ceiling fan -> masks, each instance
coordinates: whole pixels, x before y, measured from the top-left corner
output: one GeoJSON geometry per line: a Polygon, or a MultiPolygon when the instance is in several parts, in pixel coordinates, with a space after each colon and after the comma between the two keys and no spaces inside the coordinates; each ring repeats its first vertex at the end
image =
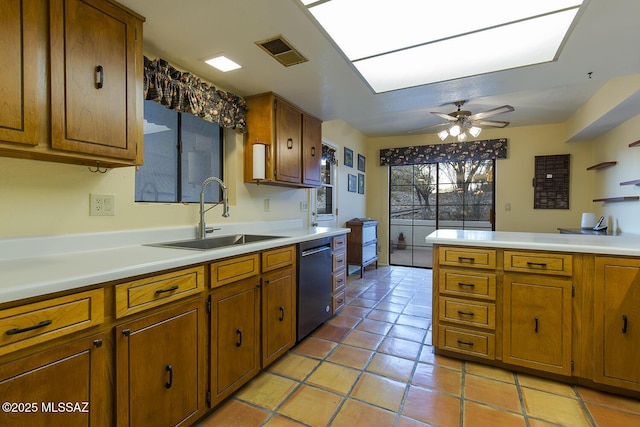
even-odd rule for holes
{"type": "Polygon", "coordinates": [[[448,114],[437,112],[430,112],[448,121],[446,122],[428,126],[410,131],[407,133],[418,133],[442,127],[447,127],[437,134],[443,142],[449,136],[457,137],[459,142],[467,140],[467,131],[472,137],[477,137],[480,133],[483,127],[492,127],[503,128],[509,125],[510,122],[503,121],[485,120],[487,118],[499,114],[514,111],[513,107],[509,105],[505,105],[479,113],[473,114],[470,111],[461,109],[466,101],[456,101],[457,111],[448,114]]]}

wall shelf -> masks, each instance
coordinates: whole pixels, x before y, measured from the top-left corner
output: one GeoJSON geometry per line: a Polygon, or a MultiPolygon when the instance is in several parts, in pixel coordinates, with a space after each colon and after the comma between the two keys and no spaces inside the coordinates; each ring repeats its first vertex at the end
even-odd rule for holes
{"type": "Polygon", "coordinates": [[[634,142],[629,144],[629,147],[636,147],[640,146],[640,140],[634,142]]]}
{"type": "Polygon", "coordinates": [[[616,202],[631,201],[635,201],[640,200],[640,196],[625,196],[621,197],[615,197],[607,198],[593,199],[593,202],[616,202]]]}
{"type": "Polygon", "coordinates": [[[587,168],[587,170],[596,170],[614,166],[615,165],[617,164],[617,161],[607,161],[609,162],[604,162],[593,165],[587,168]]]}
{"type": "Polygon", "coordinates": [[[636,179],[638,180],[634,180],[623,182],[620,183],[620,186],[631,185],[640,185],[640,179],[636,179]]]}

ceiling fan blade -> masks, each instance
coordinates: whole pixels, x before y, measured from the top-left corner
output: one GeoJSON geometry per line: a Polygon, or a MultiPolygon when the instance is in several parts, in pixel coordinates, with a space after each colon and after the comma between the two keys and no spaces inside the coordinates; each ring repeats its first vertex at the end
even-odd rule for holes
{"type": "Polygon", "coordinates": [[[436,124],[416,129],[411,130],[406,133],[410,134],[417,133],[421,133],[426,131],[435,130],[439,128],[450,126],[451,126],[451,123],[439,123],[441,124],[436,124]]]}
{"type": "Polygon", "coordinates": [[[446,120],[453,121],[457,120],[457,117],[452,116],[444,113],[436,112],[432,112],[430,113],[438,116],[446,120]]]}
{"type": "Polygon", "coordinates": [[[509,105],[505,105],[500,107],[499,107],[482,112],[475,114],[474,114],[469,117],[471,120],[475,120],[482,119],[498,114],[514,111],[513,107],[509,105]]]}
{"type": "Polygon", "coordinates": [[[510,123],[511,122],[504,121],[500,121],[480,120],[473,120],[473,125],[480,127],[494,127],[503,128],[509,125],[510,123]]]}

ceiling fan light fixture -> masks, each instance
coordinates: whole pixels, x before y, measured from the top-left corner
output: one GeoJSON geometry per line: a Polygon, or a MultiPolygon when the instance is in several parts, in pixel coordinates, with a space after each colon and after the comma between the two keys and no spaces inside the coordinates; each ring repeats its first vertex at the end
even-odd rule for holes
{"type": "Polygon", "coordinates": [[[458,143],[459,142],[463,142],[467,140],[467,135],[464,131],[457,136],[458,143]]]}
{"type": "Polygon", "coordinates": [[[461,134],[461,130],[460,126],[456,124],[449,129],[449,134],[454,137],[455,137],[461,134]]]}
{"type": "Polygon", "coordinates": [[[475,126],[471,126],[468,131],[474,138],[477,137],[478,137],[482,130],[480,127],[475,126]]]}
{"type": "Polygon", "coordinates": [[[448,130],[443,130],[437,133],[437,134],[441,141],[445,141],[445,140],[449,135],[449,134],[448,130]]]}

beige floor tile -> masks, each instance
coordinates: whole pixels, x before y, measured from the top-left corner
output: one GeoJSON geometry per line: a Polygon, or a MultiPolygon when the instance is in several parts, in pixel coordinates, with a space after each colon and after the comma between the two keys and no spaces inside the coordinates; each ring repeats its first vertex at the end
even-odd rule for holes
{"type": "Polygon", "coordinates": [[[464,394],[465,399],[466,399],[502,408],[512,411],[520,413],[522,412],[518,391],[515,385],[492,379],[467,374],[465,375],[464,394]]]}
{"type": "Polygon", "coordinates": [[[268,422],[264,424],[264,427],[299,427],[304,426],[304,424],[294,421],[279,415],[274,415],[268,422]]]}
{"type": "Polygon", "coordinates": [[[344,327],[350,329],[357,325],[357,323],[361,321],[361,317],[352,316],[345,314],[342,312],[330,319],[327,323],[338,326],[344,327]]]}
{"type": "Polygon", "coordinates": [[[339,312],[342,314],[358,318],[362,318],[366,316],[371,310],[367,308],[351,306],[346,306],[339,312]]]}
{"type": "Polygon", "coordinates": [[[410,360],[401,358],[394,356],[381,353],[376,353],[367,368],[367,371],[374,373],[400,381],[408,382],[411,376],[415,363],[416,362],[410,360]]]}
{"type": "Polygon", "coordinates": [[[515,385],[514,373],[500,368],[489,366],[471,362],[465,362],[465,372],[469,374],[486,377],[493,379],[510,383],[515,385]]]}
{"type": "Polygon", "coordinates": [[[237,400],[231,399],[225,403],[198,425],[200,427],[217,427],[221,426],[236,427],[256,427],[261,426],[264,421],[268,418],[269,412],[261,410],[237,400]]]}
{"type": "Polygon", "coordinates": [[[326,323],[314,331],[312,332],[311,336],[318,338],[323,339],[330,341],[339,342],[345,337],[350,330],[347,328],[326,323]]]}
{"type": "Polygon", "coordinates": [[[421,343],[424,339],[426,333],[426,329],[424,329],[406,325],[401,325],[397,324],[392,327],[387,336],[392,337],[413,341],[421,343]]]}
{"type": "Polygon", "coordinates": [[[374,352],[370,350],[342,344],[335,349],[327,359],[328,360],[343,365],[362,370],[368,364],[371,357],[374,352]]]}
{"type": "Polygon", "coordinates": [[[344,404],[331,424],[331,427],[352,427],[393,426],[397,413],[384,410],[349,398],[344,404]]]}
{"type": "Polygon", "coordinates": [[[444,356],[434,354],[432,346],[426,346],[425,344],[422,348],[419,358],[419,362],[428,363],[440,366],[447,367],[451,369],[462,370],[463,362],[460,360],[451,358],[444,356]]]}
{"type": "Polygon", "coordinates": [[[405,383],[398,382],[390,379],[368,373],[364,373],[357,382],[350,396],[356,399],[393,411],[398,411],[403,398],[406,386],[405,383]]]}
{"type": "Polygon", "coordinates": [[[464,406],[463,426],[472,427],[526,427],[526,423],[524,417],[521,415],[508,412],[487,406],[471,402],[465,401],[464,406]]]}
{"type": "Polygon", "coordinates": [[[335,394],[309,386],[302,385],[289,397],[279,409],[278,412],[295,420],[314,426],[325,426],[333,416],[342,401],[341,397],[335,394]]]}
{"type": "Polygon", "coordinates": [[[363,331],[357,330],[352,330],[343,340],[343,344],[345,344],[357,347],[364,348],[372,350],[376,350],[384,338],[384,336],[363,331]]]}
{"type": "Polygon", "coordinates": [[[391,323],[395,322],[400,315],[397,313],[381,310],[373,309],[367,316],[367,318],[391,323]]]}
{"type": "Polygon", "coordinates": [[[381,335],[386,335],[389,331],[393,325],[393,324],[385,322],[369,319],[363,319],[356,327],[356,329],[364,331],[381,335]]]}
{"type": "Polygon", "coordinates": [[[378,351],[397,356],[413,360],[419,355],[422,345],[418,343],[397,338],[388,337],[384,339],[378,349],[378,351]]]}
{"type": "Polygon", "coordinates": [[[326,362],[322,362],[312,374],[307,378],[306,383],[320,387],[343,395],[347,395],[360,375],[361,371],[356,370],[332,363],[326,362]]]}
{"type": "Polygon", "coordinates": [[[614,395],[583,387],[576,387],[579,395],[586,402],[590,402],[602,406],[610,407],[611,408],[640,414],[640,400],[622,396],[614,395]]]}
{"type": "Polygon", "coordinates": [[[523,396],[526,413],[531,416],[543,420],[561,425],[573,427],[590,426],[590,423],[578,400],[529,388],[522,388],[521,391],[523,396]]]}
{"type": "Polygon", "coordinates": [[[598,427],[613,427],[640,426],[640,414],[636,414],[617,410],[588,403],[586,405],[598,427]]]}
{"type": "Polygon", "coordinates": [[[305,355],[313,357],[322,359],[326,357],[328,353],[336,347],[337,343],[330,341],[313,337],[307,337],[293,348],[292,351],[305,355]]]}
{"type": "Polygon", "coordinates": [[[417,327],[419,328],[426,329],[431,325],[431,319],[427,317],[416,316],[403,314],[397,318],[397,323],[400,324],[417,327]]]}
{"type": "Polygon", "coordinates": [[[462,373],[458,371],[425,363],[419,363],[413,375],[411,383],[420,387],[436,390],[460,396],[462,387],[462,373]]]}
{"type": "Polygon", "coordinates": [[[517,374],[519,383],[521,387],[530,388],[564,396],[574,398],[578,396],[572,386],[562,383],[539,377],[522,374],[517,374]]]}
{"type": "MultiPolygon", "coordinates": [[[[530,417],[528,418],[529,426],[530,427],[558,427],[558,425],[554,423],[551,423],[543,420],[535,419],[530,417]]],[[[571,426],[566,426],[569,427],[571,426]]]]}
{"type": "Polygon", "coordinates": [[[374,307],[377,303],[377,300],[372,299],[360,298],[355,298],[348,304],[351,306],[361,307],[366,308],[370,308],[374,307]]]}
{"type": "Polygon", "coordinates": [[[315,359],[293,353],[288,353],[271,365],[268,369],[271,372],[275,373],[300,381],[304,380],[309,374],[320,362],[315,359]]]}
{"type": "Polygon", "coordinates": [[[299,383],[295,381],[266,372],[261,374],[252,380],[236,393],[235,397],[239,399],[270,410],[274,410],[296,387],[299,383]]]}
{"type": "Polygon", "coordinates": [[[429,427],[429,425],[420,421],[416,420],[406,417],[403,416],[398,419],[397,427],[429,427]]]}
{"type": "Polygon", "coordinates": [[[403,304],[398,304],[390,302],[381,302],[375,306],[376,311],[377,310],[381,310],[388,311],[396,313],[401,313],[405,310],[405,305],[403,304]]]}
{"type": "Polygon", "coordinates": [[[460,423],[460,399],[452,396],[435,391],[423,389],[416,387],[410,387],[403,409],[402,414],[407,416],[427,423],[444,427],[459,427],[460,423]]]}

